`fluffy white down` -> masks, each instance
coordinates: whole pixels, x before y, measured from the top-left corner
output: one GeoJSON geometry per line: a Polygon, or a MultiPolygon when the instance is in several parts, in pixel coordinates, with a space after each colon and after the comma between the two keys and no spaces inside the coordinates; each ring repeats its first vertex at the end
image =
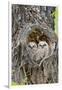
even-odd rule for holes
{"type": "Polygon", "coordinates": [[[43,59],[43,58],[48,56],[49,51],[49,47],[47,42],[45,41],[40,41],[38,44],[38,45],[34,42],[29,42],[29,44],[27,46],[27,50],[29,54],[29,55],[32,60],[35,59],[35,61],[38,61],[39,59],[43,59]]]}

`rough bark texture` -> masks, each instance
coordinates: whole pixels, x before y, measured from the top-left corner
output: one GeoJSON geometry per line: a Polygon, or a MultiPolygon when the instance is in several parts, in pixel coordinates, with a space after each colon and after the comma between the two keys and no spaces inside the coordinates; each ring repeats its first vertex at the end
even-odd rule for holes
{"type": "Polygon", "coordinates": [[[34,84],[51,83],[57,83],[58,81],[58,51],[57,42],[58,42],[56,34],[54,32],[54,17],[52,17],[51,13],[54,12],[55,8],[55,7],[38,6],[31,6],[21,5],[13,4],[12,7],[12,82],[16,82],[18,84],[34,84]],[[55,43],[55,48],[53,54],[49,57],[44,60],[40,66],[36,66],[36,65],[31,63],[30,58],[27,54],[26,49],[25,45],[26,46],[27,45],[26,40],[27,42],[27,38],[29,35],[35,28],[40,29],[40,31],[44,33],[49,39],[48,42],[49,40],[50,47],[52,47],[52,44],[50,43],[55,43]]]}

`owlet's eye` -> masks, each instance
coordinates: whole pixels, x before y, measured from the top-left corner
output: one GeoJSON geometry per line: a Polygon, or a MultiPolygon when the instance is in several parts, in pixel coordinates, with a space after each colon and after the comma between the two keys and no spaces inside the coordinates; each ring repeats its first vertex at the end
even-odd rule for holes
{"type": "Polygon", "coordinates": [[[41,47],[44,46],[40,44],[39,46],[41,47]]]}
{"type": "Polygon", "coordinates": [[[45,46],[46,46],[46,44],[42,45],[45,46]]]}

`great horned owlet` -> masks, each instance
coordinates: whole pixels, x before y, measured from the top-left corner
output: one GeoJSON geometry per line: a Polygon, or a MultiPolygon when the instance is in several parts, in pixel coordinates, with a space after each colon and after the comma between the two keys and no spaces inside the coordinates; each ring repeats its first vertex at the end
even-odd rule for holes
{"type": "Polygon", "coordinates": [[[36,54],[37,48],[37,46],[35,42],[29,42],[29,44],[27,46],[27,51],[31,59],[33,59],[35,54],[36,54]]]}

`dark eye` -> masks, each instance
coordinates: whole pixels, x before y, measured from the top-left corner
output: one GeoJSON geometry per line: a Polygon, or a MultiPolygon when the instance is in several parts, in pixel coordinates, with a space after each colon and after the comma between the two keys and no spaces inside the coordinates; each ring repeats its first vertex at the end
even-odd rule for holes
{"type": "Polygon", "coordinates": [[[28,46],[29,48],[33,48],[29,45],[28,46]]]}
{"type": "Polygon", "coordinates": [[[41,46],[44,46],[40,44],[39,46],[43,47],[41,46]]]}
{"type": "Polygon", "coordinates": [[[32,46],[29,45],[28,47],[32,49],[32,48],[36,47],[34,45],[32,46]]]}
{"type": "Polygon", "coordinates": [[[46,44],[42,45],[45,46],[46,46],[46,44]]]}
{"type": "Polygon", "coordinates": [[[32,48],[36,47],[34,46],[33,44],[32,48]]]}

